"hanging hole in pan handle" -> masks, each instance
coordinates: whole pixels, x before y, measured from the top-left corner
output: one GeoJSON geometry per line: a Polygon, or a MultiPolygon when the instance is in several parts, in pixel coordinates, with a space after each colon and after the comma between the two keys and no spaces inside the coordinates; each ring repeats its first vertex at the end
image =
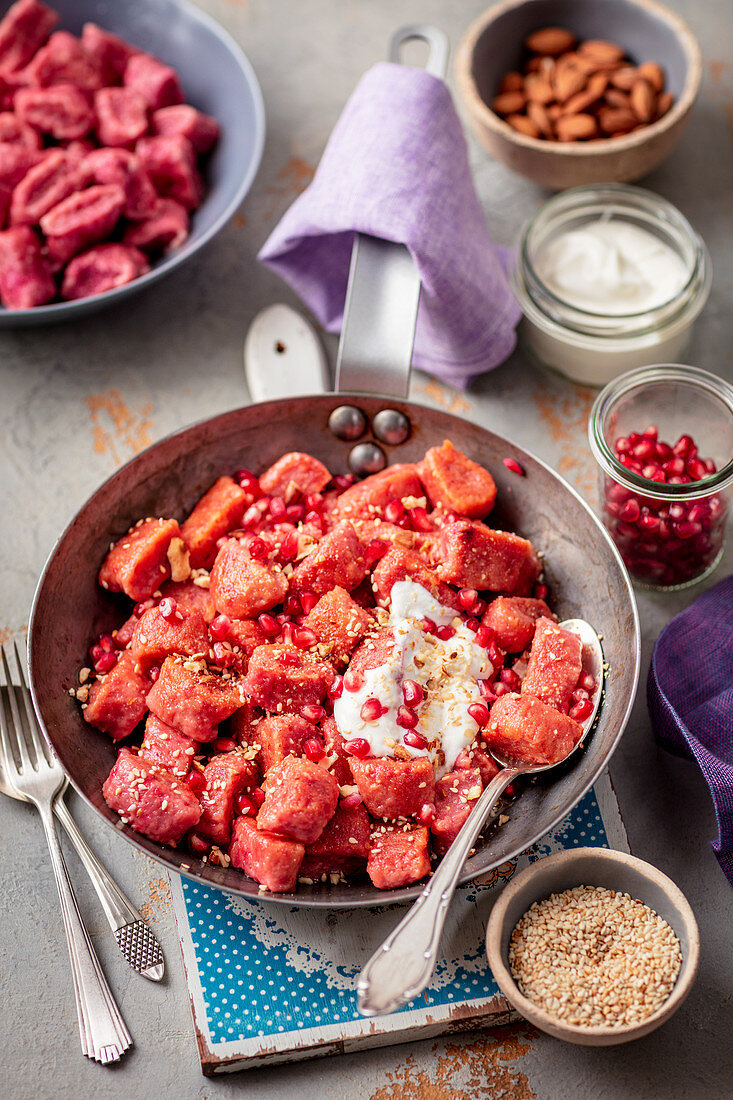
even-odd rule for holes
{"type": "Polygon", "coordinates": [[[399,29],[391,38],[389,52],[389,61],[398,64],[402,63],[401,58],[402,47],[407,41],[422,40],[428,46],[428,55],[426,64],[422,67],[430,74],[441,79],[445,77],[449,53],[449,39],[443,31],[429,24],[410,24],[399,29]]]}
{"type": "MultiPolygon", "coordinates": [[[[382,394],[403,398],[407,396],[421,284],[412,256],[405,245],[357,232],[353,244],[336,371],[336,391],[382,394]]],[[[445,72],[449,43],[443,32],[427,24],[416,24],[403,27],[391,38],[389,60],[398,63],[403,43],[413,39],[422,39],[430,46],[426,71],[441,79],[445,72]]]]}

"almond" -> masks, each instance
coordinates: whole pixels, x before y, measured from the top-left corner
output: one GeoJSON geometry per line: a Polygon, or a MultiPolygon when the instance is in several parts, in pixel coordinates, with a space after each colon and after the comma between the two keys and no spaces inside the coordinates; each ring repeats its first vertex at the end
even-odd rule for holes
{"type": "Polygon", "coordinates": [[[609,63],[617,63],[623,60],[624,54],[624,49],[614,42],[598,39],[589,39],[582,42],[578,48],[578,52],[602,64],[609,63]]]}
{"type": "Polygon", "coordinates": [[[492,108],[498,115],[506,115],[520,112],[524,109],[526,101],[524,93],[520,91],[514,91],[510,92],[506,92],[495,97],[492,103],[492,108]]]}
{"type": "Polygon", "coordinates": [[[510,71],[504,75],[499,86],[499,95],[507,92],[522,91],[524,86],[524,79],[521,73],[514,71],[510,71]]]}
{"type": "Polygon", "coordinates": [[[518,132],[526,136],[534,138],[539,138],[540,132],[535,124],[531,119],[524,115],[518,114],[514,114],[507,117],[505,121],[514,129],[518,132]]]}
{"type": "Polygon", "coordinates": [[[612,73],[610,77],[610,82],[616,88],[626,92],[630,91],[640,72],[632,66],[623,66],[612,73]]]}
{"type": "Polygon", "coordinates": [[[536,56],[529,59],[524,66],[524,70],[525,74],[534,73],[538,72],[540,68],[541,58],[536,56]]]}
{"type": "Polygon", "coordinates": [[[557,120],[556,130],[559,141],[564,142],[588,139],[597,136],[597,126],[596,119],[591,115],[581,113],[573,115],[566,115],[557,120]]]}
{"type": "Polygon", "coordinates": [[[637,125],[638,120],[632,111],[613,107],[601,107],[598,112],[598,122],[601,130],[605,135],[627,133],[637,125]]]}
{"type": "Polygon", "coordinates": [[[564,28],[552,26],[540,29],[527,36],[524,45],[534,53],[557,56],[573,48],[577,37],[570,31],[564,28]]]}
{"type": "Polygon", "coordinates": [[[547,106],[546,111],[551,122],[555,122],[562,114],[562,108],[560,104],[554,103],[547,106]]]}
{"type": "Polygon", "coordinates": [[[531,74],[526,78],[525,85],[526,98],[530,101],[545,104],[552,102],[554,99],[554,93],[550,82],[540,74],[531,74]]]}
{"type": "Polygon", "coordinates": [[[674,97],[670,91],[664,91],[658,96],[657,103],[657,112],[656,117],[660,118],[668,112],[674,102],[674,97]]]}
{"type": "Polygon", "coordinates": [[[665,82],[664,72],[659,64],[655,62],[646,62],[638,68],[638,75],[646,80],[651,86],[653,91],[657,94],[661,93],[664,88],[665,82]]]}
{"type": "Polygon", "coordinates": [[[630,97],[627,93],[614,87],[608,87],[604,94],[604,101],[610,106],[623,108],[627,110],[631,109],[630,97]]]}
{"type": "Polygon", "coordinates": [[[651,86],[645,78],[639,78],[632,87],[630,94],[630,102],[632,111],[640,122],[648,123],[654,117],[656,110],[656,96],[651,86]]]}
{"type": "Polygon", "coordinates": [[[572,96],[582,91],[586,86],[588,77],[582,70],[569,66],[562,67],[557,66],[553,81],[555,96],[559,103],[564,103],[572,96]]]}
{"type": "Polygon", "coordinates": [[[542,104],[538,103],[530,102],[527,108],[527,115],[537,127],[541,134],[549,138],[553,137],[554,133],[551,121],[547,110],[542,104]]]}
{"type": "Polygon", "coordinates": [[[608,76],[603,73],[595,73],[589,80],[585,90],[573,96],[565,103],[563,113],[568,115],[582,113],[603,95],[608,85],[608,76]]]}

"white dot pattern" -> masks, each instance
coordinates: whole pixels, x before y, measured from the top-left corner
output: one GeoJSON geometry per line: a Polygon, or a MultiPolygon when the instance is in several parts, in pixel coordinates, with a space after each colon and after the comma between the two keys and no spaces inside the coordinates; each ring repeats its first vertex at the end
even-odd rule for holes
{"type": "MultiPolygon", "coordinates": [[[[293,967],[283,946],[265,943],[255,932],[255,925],[229,907],[225,893],[182,878],[182,887],[212,1043],[222,1043],[358,1020],[354,989],[335,989],[319,971],[306,973],[293,967]]],[[[499,990],[487,967],[474,965],[484,957],[483,934],[477,934],[475,945],[459,960],[453,960],[454,980],[428,988],[421,1001],[425,1007],[493,997],[499,990]]],[[[609,846],[595,794],[592,789],[558,828],[525,853],[530,862],[562,848],[609,846]]],[[[470,902],[477,892],[470,884],[463,888],[470,902]]],[[[268,919],[277,924],[278,910],[271,907],[268,919]]]]}

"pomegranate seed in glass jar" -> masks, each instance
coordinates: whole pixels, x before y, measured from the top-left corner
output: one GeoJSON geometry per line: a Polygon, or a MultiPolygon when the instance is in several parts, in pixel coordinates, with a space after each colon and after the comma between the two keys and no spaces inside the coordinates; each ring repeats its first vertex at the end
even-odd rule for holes
{"type": "Polygon", "coordinates": [[[311,762],[316,763],[323,759],[326,754],[324,745],[316,737],[306,740],[303,747],[304,753],[311,762]]]}
{"type": "Polygon", "coordinates": [[[428,745],[427,739],[422,735],[412,729],[407,729],[403,736],[403,742],[410,747],[419,750],[423,750],[427,749],[428,745]]]}
{"type": "Polygon", "coordinates": [[[402,728],[408,730],[412,730],[418,723],[418,716],[416,712],[408,706],[403,704],[398,707],[396,718],[396,724],[402,728]]]}
{"type": "Polygon", "coordinates": [[[371,753],[371,747],[369,742],[363,738],[353,738],[344,742],[345,750],[352,755],[362,759],[368,757],[371,753]]]}
{"type": "Polygon", "coordinates": [[[468,706],[467,711],[471,718],[481,727],[487,724],[489,717],[489,707],[483,702],[475,701],[468,706]]]}
{"type": "Polygon", "coordinates": [[[213,619],[209,625],[209,631],[212,638],[216,641],[224,641],[228,635],[231,625],[231,620],[224,614],[219,614],[213,619]]]}

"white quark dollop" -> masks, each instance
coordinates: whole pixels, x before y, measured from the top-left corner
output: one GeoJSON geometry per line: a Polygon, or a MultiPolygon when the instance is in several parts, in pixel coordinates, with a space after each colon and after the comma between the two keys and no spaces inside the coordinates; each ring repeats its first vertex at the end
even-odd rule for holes
{"type": "Polygon", "coordinates": [[[400,581],[392,587],[389,623],[395,642],[392,655],[387,663],[364,672],[364,685],[356,692],[344,691],[334,704],[334,719],[344,739],[363,738],[369,742],[372,755],[393,757],[395,748],[400,745],[412,756],[430,756],[438,778],[451,770],[459,752],[474,740],[479,726],[466,710],[470,704],[482,698],[476,681],[491,676],[492,666],[484,648],[476,644],[475,637],[453,610],[444,607],[423,587],[411,581],[400,581]],[[428,749],[416,749],[404,743],[405,730],[396,723],[397,708],[403,703],[402,684],[404,679],[414,680],[423,687],[424,699],[415,709],[419,720],[416,729],[428,742],[428,749]],[[367,722],[361,716],[361,708],[368,698],[376,698],[388,709],[377,721],[367,722]],[[449,640],[442,640],[424,630],[420,622],[427,617],[440,626],[453,625],[456,633],[449,640]]]}

